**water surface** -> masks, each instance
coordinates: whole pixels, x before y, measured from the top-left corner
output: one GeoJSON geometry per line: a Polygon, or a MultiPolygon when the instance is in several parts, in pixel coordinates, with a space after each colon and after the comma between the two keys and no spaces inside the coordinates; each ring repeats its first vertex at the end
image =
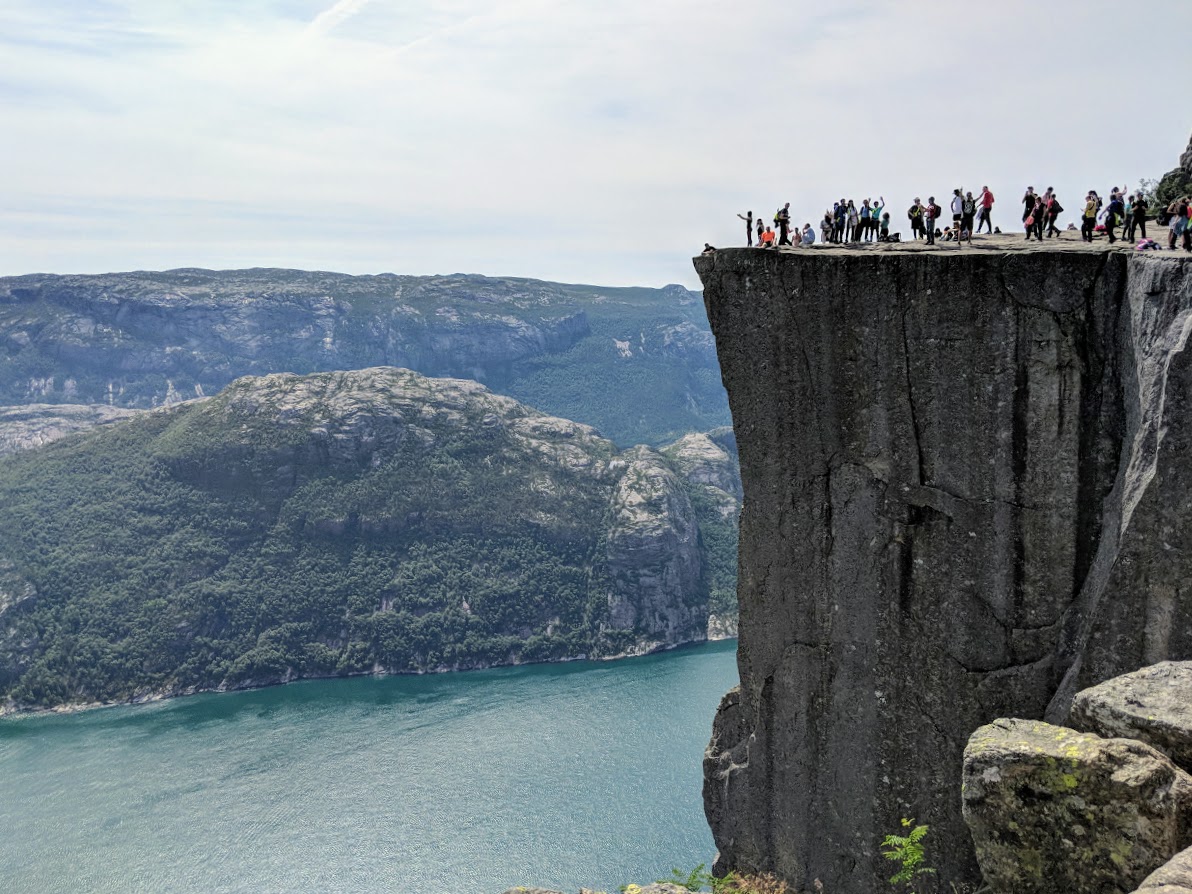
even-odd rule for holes
{"type": "Polygon", "coordinates": [[[629,881],[643,882],[711,859],[714,848],[700,802],[701,762],[717,700],[736,682],[735,643],[729,641],[621,662],[544,665],[447,675],[314,681],[243,693],[202,695],[150,705],[0,721],[0,889],[9,892],[369,892],[493,894],[518,883],[573,890],[590,885],[612,890],[629,881]]]}

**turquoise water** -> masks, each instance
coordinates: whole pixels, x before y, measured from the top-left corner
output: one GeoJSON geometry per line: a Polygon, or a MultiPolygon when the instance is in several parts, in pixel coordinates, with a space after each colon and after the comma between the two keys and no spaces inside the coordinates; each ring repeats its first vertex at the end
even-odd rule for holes
{"type": "Polygon", "coordinates": [[[736,681],[735,644],[729,641],[619,662],[535,666],[446,675],[314,681],[243,693],[202,695],[144,706],[0,721],[0,891],[31,892],[401,892],[405,894],[492,894],[521,883],[576,891],[582,884],[611,890],[628,881],[643,882],[712,859],[713,844],[702,813],[700,763],[717,701],[736,681]]]}

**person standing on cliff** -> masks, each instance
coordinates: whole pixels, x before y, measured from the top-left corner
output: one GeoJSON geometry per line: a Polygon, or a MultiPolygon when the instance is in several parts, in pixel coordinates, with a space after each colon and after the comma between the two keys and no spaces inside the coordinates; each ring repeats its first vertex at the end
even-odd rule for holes
{"type": "Polygon", "coordinates": [[[1033,190],[1033,186],[1028,186],[1025,194],[1022,200],[1023,208],[1023,214],[1022,219],[1025,226],[1025,221],[1032,216],[1037,200],[1037,197],[1033,190]]]}
{"type": "Polygon", "coordinates": [[[756,227],[757,243],[759,247],[761,247],[763,234],[765,229],[764,223],[760,215],[756,220],[756,227]]]}
{"type": "Polygon", "coordinates": [[[878,201],[871,203],[871,222],[870,227],[874,241],[880,239],[880,235],[879,228],[881,215],[885,207],[885,202],[884,197],[879,197],[878,201]]]}
{"type": "Polygon", "coordinates": [[[966,191],[962,204],[962,212],[961,229],[971,243],[971,239],[976,213],[976,201],[970,191],[966,191]]]}
{"type": "Polygon", "coordinates": [[[1046,209],[1047,237],[1050,238],[1054,235],[1057,239],[1061,237],[1061,232],[1056,225],[1057,218],[1064,210],[1058,199],[1058,197],[1053,191],[1046,209]]]}
{"type": "Polygon", "coordinates": [[[935,231],[936,221],[943,210],[936,204],[933,196],[929,196],[928,202],[923,211],[923,221],[926,232],[927,245],[935,245],[935,231]]]}
{"type": "Polygon", "coordinates": [[[917,241],[923,229],[923,217],[924,209],[920,200],[917,196],[913,203],[908,210],[908,217],[912,231],[912,238],[917,241]]]}
{"type": "Polygon", "coordinates": [[[1140,193],[1135,196],[1131,209],[1128,231],[1129,240],[1134,243],[1137,231],[1141,227],[1141,238],[1146,239],[1146,224],[1148,205],[1143,195],[1140,193]]]}
{"type": "Polygon", "coordinates": [[[791,245],[789,236],[790,232],[790,220],[789,201],[782,208],[778,210],[775,216],[775,220],[779,227],[779,245],[791,245]]]}
{"type": "Polygon", "coordinates": [[[993,227],[991,221],[991,214],[994,201],[994,196],[987,186],[983,186],[980,198],[980,220],[977,227],[977,232],[979,233],[982,225],[986,225],[990,236],[993,232],[993,227]]]}
{"type": "Polygon", "coordinates": [[[745,228],[747,240],[747,247],[752,247],[753,219],[752,211],[750,210],[745,215],[737,214],[738,217],[745,222],[745,228]]]}
{"type": "Polygon", "coordinates": [[[1082,220],[1081,236],[1083,241],[1092,242],[1096,223],[1097,213],[1097,200],[1095,194],[1091,192],[1087,195],[1082,220]]]}

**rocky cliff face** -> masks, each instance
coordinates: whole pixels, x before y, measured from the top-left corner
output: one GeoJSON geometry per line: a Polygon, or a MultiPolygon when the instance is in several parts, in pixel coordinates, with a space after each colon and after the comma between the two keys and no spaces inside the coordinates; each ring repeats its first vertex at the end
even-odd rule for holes
{"type": "Polygon", "coordinates": [[[215,397],[136,416],[117,425],[0,459],[0,710],[115,701],[339,674],[434,671],[533,661],[636,654],[707,637],[709,593],[733,569],[707,546],[731,534],[735,517],[697,510],[705,486],[644,445],[622,452],[588,426],[538,412],[473,381],[428,378],[406,370],[379,368],[302,376],[283,374],[240,379],[215,397]]]}
{"type": "Polygon", "coordinates": [[[0,407],[0,455],[42,446],[60,438],[133,416],[138,411],[104,405],[32,404],[22,406],[0,407]]]}
{"type": "Polygon", "coordinates": [[[1188,261],[1080,246],[1028,251],[1011,240],[988,240],[982,250],[926,251],[916,246],[781,252],[730,250],[696,258],[739,441],[745,499],[741,523],[739,687],[720,706],[705,763],[705,804],[724,868],[778,872],[802,890],[816,877],[840,894],[878,890],[890,873],[876,846],[907,815],[931,825],[933,859],[943,879],[975,878],[972,846],[960,816],[960,761],[968,734],[999,716],[1064,718],[1076,689],[1163,658],[1192,656],[1192,594],[1179,583],[1191,573],[1188,415],[1192,368],[1184,349],[1192,320],[1192,271],[1188,261]]]}

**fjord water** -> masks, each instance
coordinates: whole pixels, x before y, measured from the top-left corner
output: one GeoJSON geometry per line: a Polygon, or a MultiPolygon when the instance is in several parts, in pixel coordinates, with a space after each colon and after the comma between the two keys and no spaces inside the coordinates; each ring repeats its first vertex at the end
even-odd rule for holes
{"type": "Polygon", "coordinates": [[[701,761],[717,700],[736,682],[735,641],[608,663],[575,662],[433,676],[321,680],[241,693],[201,695],[137,707],[120,707],[69,715],[0,720],[0,888],[7,892],[402,892],[406,894],[495,894],[512,885],[546,885],[573,892],[583,885],[612,890],[629,881],[644,882],[711,859],[714,847],[701,810],[701,761]]]}

